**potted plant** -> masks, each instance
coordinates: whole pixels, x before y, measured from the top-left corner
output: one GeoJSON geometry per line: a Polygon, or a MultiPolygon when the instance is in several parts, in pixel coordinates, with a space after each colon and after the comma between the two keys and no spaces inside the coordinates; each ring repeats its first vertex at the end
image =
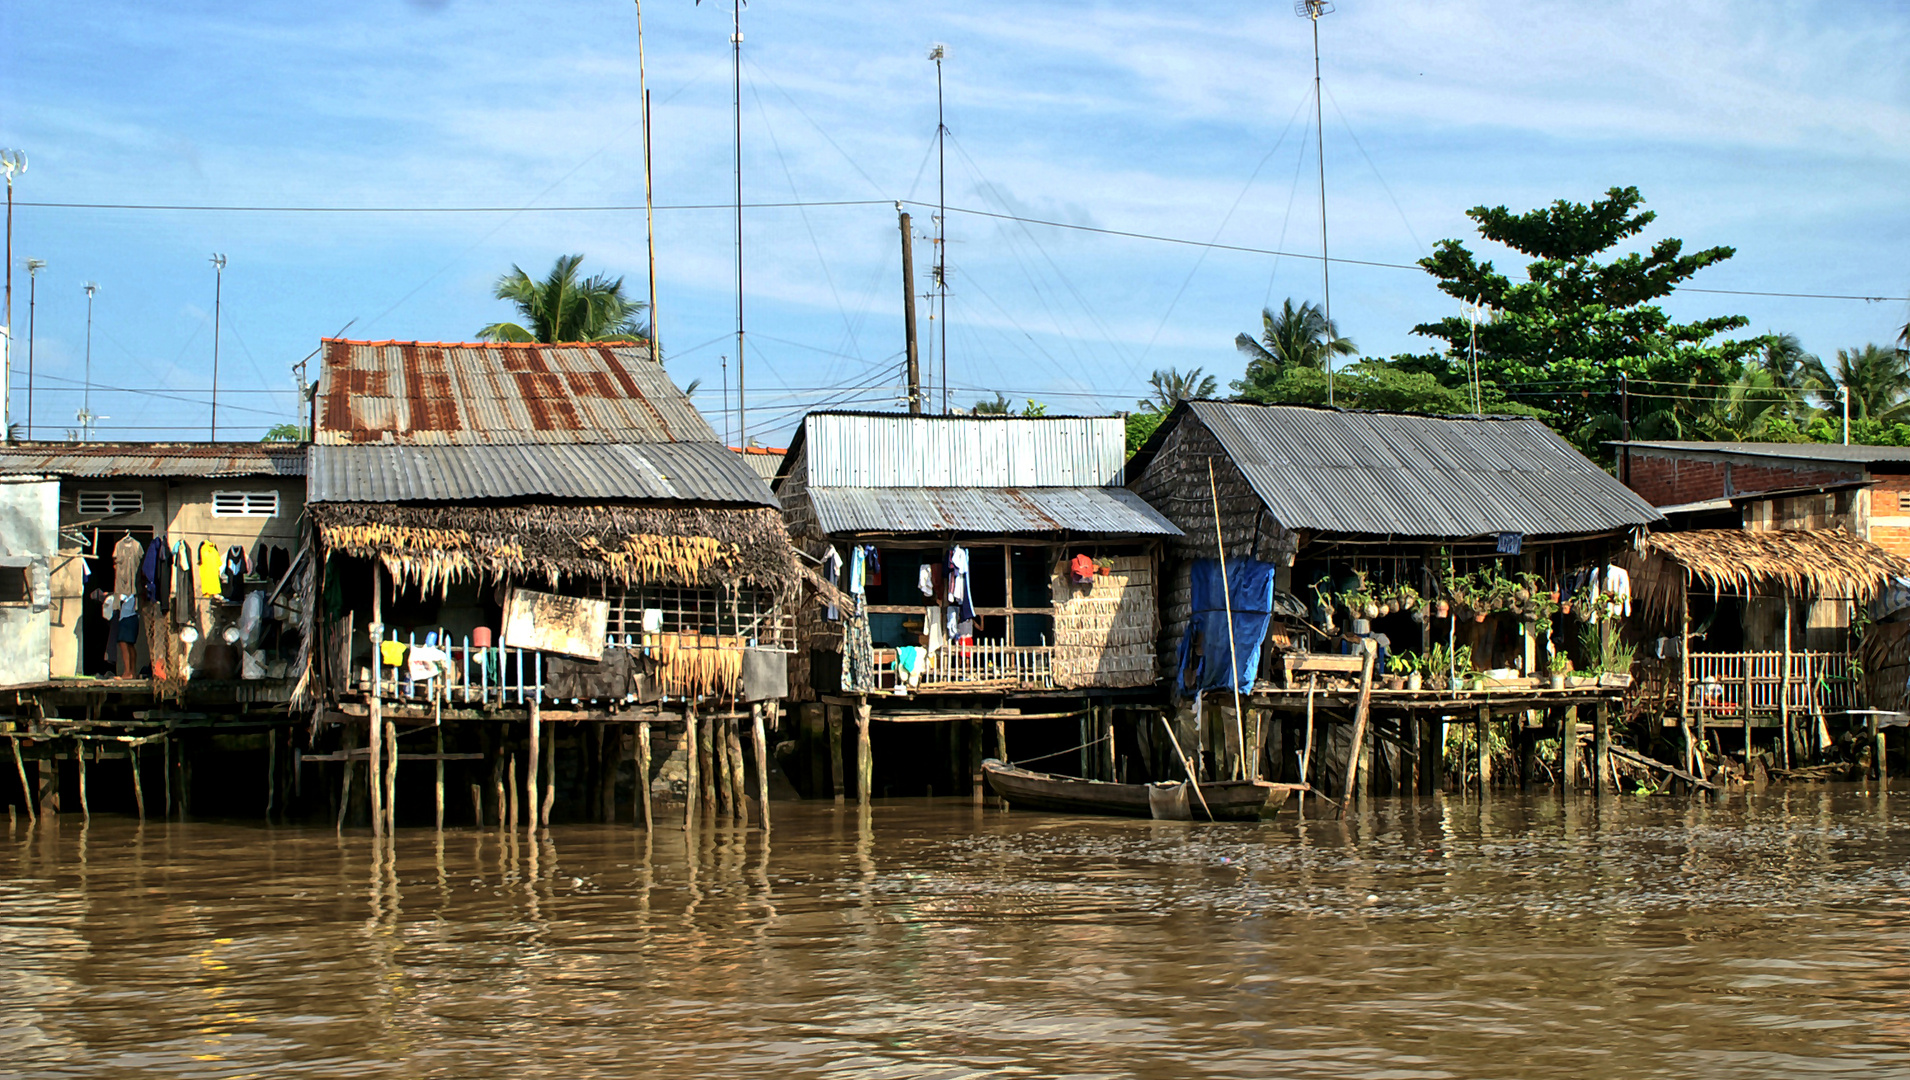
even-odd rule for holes
{"type": "Polygon", "coordinates": [[[1412,670],[1415,662],[1411,654],[1400,653],[1389,655],[1386,665],[1386,688],[1390,690],[1400,690],[1406,687],[1408,675],[1412,670]]]}

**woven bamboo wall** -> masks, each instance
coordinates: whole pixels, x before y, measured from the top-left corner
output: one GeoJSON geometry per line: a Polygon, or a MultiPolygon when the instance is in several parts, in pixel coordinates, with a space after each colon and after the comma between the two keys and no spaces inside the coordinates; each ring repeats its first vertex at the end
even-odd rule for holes
{"type": "Polygon", "coordinates": [[[1155,559],[1147,556],[1112,558],[1112,574],[1095,577],[1090,585],[1074,585],[1067,572],[1065,560],[1057,562],[1053,571],[1054,639],[1053,677],[1056,685],[1065,688],[1145,686],[1154,683],[1156,676],[1155,644],[1159,630],[1155,559]]]}

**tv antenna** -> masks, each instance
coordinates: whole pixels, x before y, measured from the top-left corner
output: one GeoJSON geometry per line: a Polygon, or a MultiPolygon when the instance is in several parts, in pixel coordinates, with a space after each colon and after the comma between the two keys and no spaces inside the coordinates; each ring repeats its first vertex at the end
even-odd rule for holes
{"type": "MultiPolygon", "coordinates": [[[[1335,336],[1331,319],[1326,190],[1324,172],[1321,77],[1318,24],[1321,17],[1334,12],[1335,7],[1331,0],[1295,0],[1295,15],[1310,20],[1312,28],[1315,73],[1316,133],[1316,155],[1318,159],[1321,220],[1323,299],[1322,312],[1325,318],[1329,337],[1335,336]]],[[[1329,348],[1325,357],[1329,406],[1334,405],[1334,371],[1333,354],[1329,348]]]]}
{"type": "Polygon", "coordinates": [[[82,285],[87,299],[87,316],[85,346],[85,358],[83,392],[83,406],[77,418],[81,424],[81,441],[90,441],[91,426],[96,418],[90,410],[91,372],[90,352],[94,297],[98,289],[96,282],[87,281],[82,285]]]}
{"type": "Polygon", "coordinates": [[[222,277],[227,261],[223,254],[213,254],[209,259],[215,269],[215,308],[210,430],[209,441],[216,441],[217,394],[218,386],[220,330],[222,299],[222,277]]]}
{"type": "Polygon", "coordinates": [[[937,95],[938,210],[935,220],[936,232],[934,244],[935,260],[933,274],[936,293],[939,346],[942,380],[942,413],[948,413],[949,369],[948,362],[946,301],[947,295],[946,242],[945,137],[947,130],[943,118],[943,64],[947,50],[945,44],[937,43],[931,46],[928,56],[936,65],[937,95]]]}

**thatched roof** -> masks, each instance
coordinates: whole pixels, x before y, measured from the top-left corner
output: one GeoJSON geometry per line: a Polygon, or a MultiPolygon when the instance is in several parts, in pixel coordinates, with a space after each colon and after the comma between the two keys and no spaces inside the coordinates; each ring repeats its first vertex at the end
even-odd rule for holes
{"type": "Polygon", "coordinates": [[[1716,593],[1734,592],[1746,595],[1792,594],[1799,597],[1871,600],[1898,577],[1910,576],[1910,561],[1844,530],[1768,530],[1713,529],[1655,533],[1644,538],[1644,554],[1630,553],[1625,562],[1631,574],[1635,599],[1667,625],[1676,621],[1683,602],[1683,591],[1692,580],[1716,593]]]}
{"type": "Polygon", "coordinates": [[[428,588],[479,576],[556,581],[562,577],[602,580],[623,586],[654,585],[713,587],[744,584],[773,589],[791,588],[800,574],[778,510],[767,508],[664,508],[603,505],[421,506],[405,504],[317,503],[309,507],[327,550],[356,557],[381,559],[396,578],[428,588]]]}

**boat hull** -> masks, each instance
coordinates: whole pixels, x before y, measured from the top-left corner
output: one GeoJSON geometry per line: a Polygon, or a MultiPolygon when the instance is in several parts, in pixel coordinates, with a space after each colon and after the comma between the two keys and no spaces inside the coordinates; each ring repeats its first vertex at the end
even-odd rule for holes
{"type": "Polygon", "coordinates": [[[1295,790],[1305,790],[1307,786],[1247,780],[1202,783],[1198,800],[1187,784],[1124,784],[1033,772],[990,759],[983,762],[983,771],[991,788],[1014,807],[1052,812],[1177,820],[1207,820],[1243,821],[1272,816],[1295,790]],[[1184,800],[1188,812],[1183,816],[1175,807],[1184,800]]]}

